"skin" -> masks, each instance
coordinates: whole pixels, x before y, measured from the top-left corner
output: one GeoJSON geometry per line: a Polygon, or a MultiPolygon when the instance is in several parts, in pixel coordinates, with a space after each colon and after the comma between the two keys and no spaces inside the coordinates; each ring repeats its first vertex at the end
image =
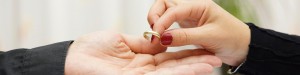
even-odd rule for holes
{"type": "MultiPolygon", "coordinates": [[[[148,21],[150,25],[153,25],[153,30],[163,35],[169,33],[172,35],[173,39],[172,43],[169,45],[165,45],[168,47],[172,46],[193,45],[200,46],[204,49],[215,54],[218,57],[225,63],[232,66],[236,66],[245,60],[246,56],[248,52],[248,46],[250,42],[250,30],[247,25],[236,18],[220,7],[215,3],[211,0],[156,0],[156,1],[151,8],[148,15],[148,21]],[[181,28],[169,30],[167,29],[175,22],[177,22],[181,28]]],[[[153,44],[160,44],[160,40],[154,37],[153,44]]]]}
{"type": "Polygon", "coordinates": [[[141,38],[109,32],[96,32],[90,34],[84,35],[79,38],[73,42],[68,51],[65,67],[65,75],[208,75],[212,73],[214,67],[220,67],[222,63],[220,59],[215,56],[211,53],[204,50],[184,50],[177,52],[168,52],[160,53],[155,55],[138,53],[136,52],[145,52],[150,51],[151,48],[164,50],[166,48],[151,44],[149,40],[144,39],[140,37],[141,38]],[[150,45],[148,46],[141,46],[143,45],[150,45]]]}

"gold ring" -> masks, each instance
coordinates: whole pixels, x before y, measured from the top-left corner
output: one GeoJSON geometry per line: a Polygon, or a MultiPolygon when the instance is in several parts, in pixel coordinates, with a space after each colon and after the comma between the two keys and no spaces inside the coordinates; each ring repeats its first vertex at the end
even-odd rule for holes
{"type": "Polygon", "coordinates": [[[160,34],[157,32],[151,31],[147,31],[145,32],[144,33],[144,38],[146,39],[150,39],[149,36],[146,35],[149,34],[156,36],[159,40],[160,38],[160,34]]]}

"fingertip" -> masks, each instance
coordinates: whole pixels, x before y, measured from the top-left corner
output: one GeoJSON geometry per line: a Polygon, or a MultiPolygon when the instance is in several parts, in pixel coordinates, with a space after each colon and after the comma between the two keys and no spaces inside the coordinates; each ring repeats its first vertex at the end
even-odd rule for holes
{"type": "Polygon", "coordinates": [[[172,42],[173,41],[173,37],[171,33],[163,33],[161,36],[161,40],[160,41],[162,45],[170,45],[172,42]]]}
{"type": "Polygon", "coordinates": [[[220,58],[216,57],[214,57],[213,61],[215,61],[215,64],[214,62],[212,66],[215,67],[221,67],[222,65],[222,60],[220,58]]]}
{"type": "Polygon", "coordinates": [[[159,41],[163,44],[161,45],[170,46],[176,46],[187,45],[188,43],[188,39],[186,33],[185,34],[184,29],[173,29],[171,30],[165,31],[161,36],[161,40],[159,41]]]}
{"type": "Polygon", "coordinates": [[[165,52],[167,49],[168,48],[160,44],[159,40],[156,36],[152,36],[151,39],[151,41],[144,39],[140,40],[143,41],[138,45],[141,45],[142,49],[142,53],[145,53],[154,54],[152,55],[157,54],[163,52],[165,52]]]}
{"type": "Polygon", "coordinates": [[[163,25],[160,23],[158,22],[154,24],[153,27],[153,31],[154,31],[160,34],[161,36],[163,32],[164,33],[165,30],[167,29],[169,28],[167,28],[163,25]]]}
{"type": "Polygon", "coordinates": [[[161,37],[156,37],[152,38],[151,43],[156,45],[160,45],[165,47],[168,47],[163,45],[164,44],[161,44],[162,33],[164,32],[165,28],[165,27],[154,24],[153,29],[153,31],[158,33],[160,36],[161,37]]]}

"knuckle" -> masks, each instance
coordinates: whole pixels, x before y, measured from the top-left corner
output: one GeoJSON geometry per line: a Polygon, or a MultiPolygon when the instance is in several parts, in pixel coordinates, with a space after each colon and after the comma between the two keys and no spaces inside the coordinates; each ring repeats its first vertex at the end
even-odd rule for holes
{"type": "Polygon", "coordinates": [[[182,43],[187,44],[191,41],[190,40],[189,37],[191,36],[189,36],[187,31],[185,30],[181,30],[180,33],[181,34],[180,39],[182,43]]]}

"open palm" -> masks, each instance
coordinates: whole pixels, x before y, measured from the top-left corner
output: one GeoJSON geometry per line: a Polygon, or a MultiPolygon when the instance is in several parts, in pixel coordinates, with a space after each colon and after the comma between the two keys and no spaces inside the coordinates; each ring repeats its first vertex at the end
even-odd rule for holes
{"type": "MultiPolygon", "coordinates": [[[[203,50],[187,50],[176,52],[172,52],[160,53],[155,55],[145,54],[140,54],[134,53],[134,49],[138,49],[133,47],[147,47],[145,46],[139,46],[144,44],[140,41],[148,41],[143,39],[130,40],[133,37],[130,37],[118,34],[105,32],[98,32],[89,34],[82,37],[75,41],[71,46],[69,50],[66,62],[66,69],[65,74],[68,75],[198,75],[202,75],[211,74],[213,67],[220,66],[222,61],[216,57],[211,55],[203,50]],[[134,46],[134,43],[139,44],[139,45],[134,46]]],[[[144,49],[146,48],[139,48],[144,49]]]]}

